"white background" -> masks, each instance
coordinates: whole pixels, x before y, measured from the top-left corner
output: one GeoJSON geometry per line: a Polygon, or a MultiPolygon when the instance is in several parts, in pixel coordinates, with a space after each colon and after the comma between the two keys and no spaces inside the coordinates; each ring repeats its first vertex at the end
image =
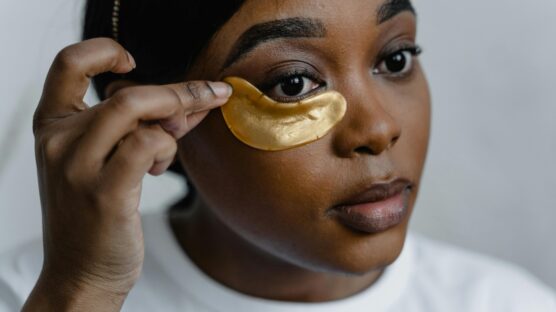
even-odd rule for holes
{"type": "MultiPolygon", "coordinates": [[[[421,194],[413,219],[413,228],[439,239],[451,242],[514,262],[525,267],[552,286],[556,287],[556,154],[556,1],[552,0],[417,0],[415,4],[419,12],[420,42],[425,51],[422,60],[428,74],[433,95],[433,128],[430,152],[421,194]]],[[[66,45],[77,40],[80,30],[82,2],[73,0],[0,0],[0,252],[40,235],[40,210],[35,173],[31,127],[31,119],[49,63],[57,51],[66,45]]],[[[147,178],[142,209],[152,209],[172,201],[183,187],[172,176],[147,178]]]]}

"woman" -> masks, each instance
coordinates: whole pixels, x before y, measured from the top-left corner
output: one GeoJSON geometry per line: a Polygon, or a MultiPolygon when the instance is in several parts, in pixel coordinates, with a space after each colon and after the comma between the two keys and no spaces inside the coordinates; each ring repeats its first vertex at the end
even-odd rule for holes
{"type": "Polygon", "coordinates": [[[435,243],[406,234],[426,155],[430,120],[430,100],[426,80],[417,60],[416,17],[410,2],[402,0],[366,0],[202,1],[114,1],[88,1],[84,39],[109,36],[114,39],[91,39],[64,49],[53,62],[34,121],[44,226],[44,261],[39,279],[26,282],[3,269],[0,280],[7,290],[2,303],[16,308],[21,298],[26,301],[23,311],[302,311],[555,311],[555,295],[531,277],[510,266],[435,243]],[[293,148],[272,152],[255,149],[239,141],[228,128],[219,108],[229,100],[233,88],[220,81],[229,76],[242,77],[278,102],[296,102],[330,90],[342,93],[348,105],[342,120],[321,139],[293,148]],[[140,217],[138,210],[143,174],[162,174],[177,157],[194,191],[168,215],[140,217]],[[92,76],[103,102],[90,108],[81,101],[92,76]]]}

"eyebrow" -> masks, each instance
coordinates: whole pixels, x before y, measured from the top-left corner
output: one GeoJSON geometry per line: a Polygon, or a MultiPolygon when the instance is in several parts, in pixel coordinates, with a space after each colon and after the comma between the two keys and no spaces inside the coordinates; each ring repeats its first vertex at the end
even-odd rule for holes
{"type": "Polygon", "coordinates": [[[389,20],[395,16],[405,11],[409,11],[415,15],[416,11],[409,0],[388,0],[380,6],[377,10],[377,24],[381,24],[389,20]]]}
{"type": "Polygon", "coordinates": [[[317,19],[297,17],[266,22],[254,25],[242,34],[233,47],[223,66],[223,70],[241,59],[245,55],[253,50],[259,45],[265,42],[282,38],[321,38],[326,36],[326,29],[323,22],[317,19]]]}
{"type": "MultiPolygon", "coordinates": [[[[298,17],[289,18],[265,22],[252,26],[241,35],[232,48],[222,67],[223,70],[229,67],[253,50],[260,44],[270,41],[283,38],[321,38],[326,36],[326,28],[323,22],[318,19],[298,17]]],[[[405,11],[409,11],[416,15],[415,9],[409,0],[387,0],[376,10],[377,21],[377,25],[384,23],[397,15],[405,11]]]]}

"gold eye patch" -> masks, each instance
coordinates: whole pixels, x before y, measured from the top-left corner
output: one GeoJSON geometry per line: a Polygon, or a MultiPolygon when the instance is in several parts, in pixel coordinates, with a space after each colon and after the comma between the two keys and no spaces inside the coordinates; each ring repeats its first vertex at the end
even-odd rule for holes
{"type": "Polygon", "coordinates": [[[344,117],[347,107],[346,100],[341,94],[335,91],[328,91],[298,102],[288,103],[277,102],[268,97],[248,82],[240,78],[234,77],[228,77],[223,80],[233,86],[233,93],[228,102],[221,108],[223,116],[228,127],[239,140],[252,147],[267,151],[279,151],[310,143],[323,137],[344,117]]]}

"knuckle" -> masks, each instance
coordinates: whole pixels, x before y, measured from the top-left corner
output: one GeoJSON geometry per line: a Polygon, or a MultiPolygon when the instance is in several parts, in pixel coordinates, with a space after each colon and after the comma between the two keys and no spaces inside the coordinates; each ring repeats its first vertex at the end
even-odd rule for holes
{"type": "MultiPolygon", "coordinates": [[[[171,87],[168,87],[164,89],[169,93],[170,97],[171,96],[176,100],[179,102],[183,101],[182,100],[182,97],[179,92],[175,89],[171,87]]],[[[191,97],[188,90],[187,92],[186,90],[188,97],[191,97]]]]}
{"type": "Polygon", "coordinates": [[[48,163],[54,162],[61,158],[63,150],[63,143],[59,136],[55,136],[43,134],[41,134],[36,137],[36,145],[38,151],[42,157],[42,159],[48,163]]]}
{"type": "Polygon", "coordinates": [[[162,149],[166,147],[170,144],[174,144],[174,141],[170,135],[166,134],[164,130],[161,129],[145,128],[134,131],[134,139],[137,145],[142,149],[147,149],[152,151],[162,149]]]}
{"type": "Polygon", "coordinates": [[[134,103],[138,100],[138,96],[136,94],[136,90],[133,88],[125,88],[120,90],[114,94],[110,101],[112,105],[110,105],[112,108],[122,113],[129,113],[133,109],[134,103]]]}
{"type": "Polygon", "coordinates": [[[139,129],[133,132],[133,134],[132,138],[133,138],[135,144],[141,149],[149,149],[153,147],[157,144],[157,138],[153,132],[146,129],[139,129]]]}
{"type": "Polygon", "coordinates": [[[176,140],[171,137],[168,136],[166,142],[167,142],[167,146],[169,146],[174,153],[177,152],[178,148],[178,145],[176,140]]]}
{"type": "Polygon", "coordinates": [[[53,65],[56,69],[64,71],[66,70],[80,67],[80,58],[79,53],[75,45],[71,45],[62,49],[56,56],[53,65]]]}
{"type": "Polygon", "coordinates": [[[159,145],[157,146],[159,150],[164,151],[163,155],[170,154],[175,154],[177,151],[177,142],[169,136],[165,135],[159,140],[159,145]]]}
{"type": "Polygon", "coordinates": [[[43,144],[43,152],[47,161],[54,161],[60,158],[62,153],[62,144],[61,140],[56,137],[52,137],[52,138],[46,140],[43,144]]]}
{"type": "Polygon", "coordinates": [[[185,88],[190,98],[194,101],[199,101],[213,96],[213,93],[210,87],[207,83],[200,81],[190,81],[185,83],[185,88]]]}
{"type": "Polygon", "coordinates": [[[172,148],[177,145],[175,144],[177,143],[175,139],[169,134],[160,127],[158,127],[159,129],[152,131],[156,132],[157,139],[157,143],[160,148],[166,148],[170,147],[172,148]]]}

